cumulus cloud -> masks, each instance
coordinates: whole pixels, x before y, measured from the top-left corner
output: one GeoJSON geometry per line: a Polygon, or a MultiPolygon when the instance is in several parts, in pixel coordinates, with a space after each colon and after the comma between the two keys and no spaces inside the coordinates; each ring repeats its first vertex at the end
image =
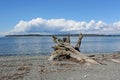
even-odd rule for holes
{"type": "Polygon", "coordinates": [[[27,21],[21,20],[14,28],[14,29],[10,32],[15,34],[26,33],[42,33],[40,34],[44,33],[42,34],[53,33],[69,33],[67,32],[74,33],[98,33],[102,34],[103,33],[109,34],[116,33],[120,33],[120,21],[112,23],[113,24],[108,24],[102,21],[98,21],[92,20],[88,22],[84,21],[76,21],[72,20],[60,19],[49,19],[49,20],[41,18],[35,18],[37,19],[33,19],[29,21],[27,21]]]}

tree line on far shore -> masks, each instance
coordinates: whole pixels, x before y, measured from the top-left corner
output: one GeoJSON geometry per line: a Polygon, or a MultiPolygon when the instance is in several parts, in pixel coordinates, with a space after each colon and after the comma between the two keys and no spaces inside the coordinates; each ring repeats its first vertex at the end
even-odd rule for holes
{"type": "MultiPolygon", "coordinates": [[[[23,37],[36,36],[49,36],[47,37],[51,36],[50,37],[54,35],[57,36],[67,36],[69,34],[14,34],[12,35],[5,35],[5,37],[23,37]]],[[[109,37],[116,37],[120,36],[120,35],[113,35],[99,34],[83,34],[84,38],[85,36],[92,37],[90,36],[95,36],[98,37],[96,36],[100,37],[98,36],[109,37]]],[[[70,36],[78,36],[80,34],[70,34],[70,36]]]]}

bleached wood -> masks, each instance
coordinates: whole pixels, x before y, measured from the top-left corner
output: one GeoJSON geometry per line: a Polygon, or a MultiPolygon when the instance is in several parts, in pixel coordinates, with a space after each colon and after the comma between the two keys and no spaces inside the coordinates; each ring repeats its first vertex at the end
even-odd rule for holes
{"type": "Polygon", "coordinates": [[[78,60],[78,61],[84,63],[82,62],[86,63],[95,64],[100,64],[98,62],[94,60],[89,57],[88,57],[85,55],[81,53],[80,54],[79,48],[81,44],[81,41],[83,37],[82,33],[81,35],[80,33],[79,38],[77,43],[74,48],[70,43],[70,33],[67,39],[63,39],[62,41],[62,39],[58,39],[56,36],[52,36],[53,40],[56,44],[56,45],[51,48],[54,48],[54,50],[50,57],[49,56],[49,60],[53,60],[58,59],[63,55],[66,56],[70,56],[70,57],[75,59],[78,60]]]}

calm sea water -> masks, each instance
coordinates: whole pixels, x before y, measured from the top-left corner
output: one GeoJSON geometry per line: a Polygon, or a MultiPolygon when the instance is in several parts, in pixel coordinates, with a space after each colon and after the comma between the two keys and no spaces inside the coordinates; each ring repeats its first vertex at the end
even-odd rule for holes
{"type": "MultiPolygon", "coordinates": [[[[51,37],[1,37],[0,40],[0,55],[5,55],[18,54],[16,55],[23,54],[49,54],[54,50],[51,48],[54,44],[51,37]]],[[[120,37],[85,37],[82,39],[82,43],[80,49],[82,53],[98,53],[109,52],[113,52],[120,51],[120,37]]],[[[71,44],[74,45],[77,41],[78,37],[71,37],[71,44]]]]}

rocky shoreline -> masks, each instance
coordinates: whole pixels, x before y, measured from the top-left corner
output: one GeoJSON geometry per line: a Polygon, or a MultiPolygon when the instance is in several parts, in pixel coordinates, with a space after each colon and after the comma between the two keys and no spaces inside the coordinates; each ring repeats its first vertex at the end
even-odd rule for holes
{"type": "Polygon", "coordinates": [[[116,62],[113,60],[120,61],[120,53],[112,53],[110,54],[101,53],[97,54],[87,55],[94,59],[97,59],[100,63],[101,61],[101,65],[90,65],[80,64],[76,62],[66,61],[52,62],[48,61],[48,57],[50,56],[36,55],[32,56],[28,55],[14,56],[1,56],[0,59],[0,80],[119,80],[120,78],[119,73],[120,75],[120,63],[118,62],[116,62]]]}

